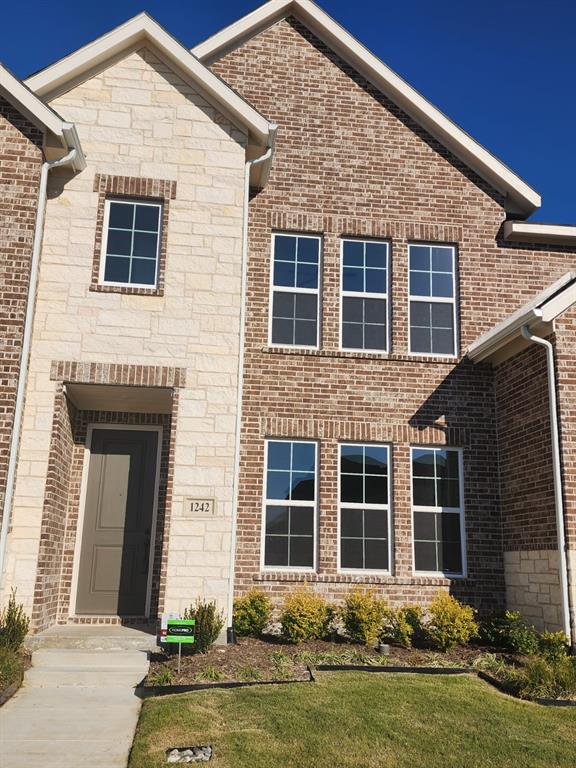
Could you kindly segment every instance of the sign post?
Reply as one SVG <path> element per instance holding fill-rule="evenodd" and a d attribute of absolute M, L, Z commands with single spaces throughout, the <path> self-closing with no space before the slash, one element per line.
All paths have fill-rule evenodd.
<path fill-rule="evenodd" d="M 178 643 L 178 674 L 180 674 L 181 662 L 181 649 L 183 644 L 193 644 L 195 640 L 194 630 L 195 624 L 195 619 L 185 619 L 170 617 L 162 617 L 162 625 L 160 633 L 160 641 L 164 643 L 171 644 Z"/>

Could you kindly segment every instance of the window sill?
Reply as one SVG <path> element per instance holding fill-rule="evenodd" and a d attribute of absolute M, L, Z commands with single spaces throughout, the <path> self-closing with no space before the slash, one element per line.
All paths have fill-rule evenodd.
<path fill-rule="evenodd" d="M 127 285 L 123 286 L 117 285 L 111 285 L 96 283 L 92 283 L 89 288 L 90 291 L 104 293 L 117 293 L 129 295 L 164 296 L 164 287 L 150 288 L 139 287 Z"/>
<path fill-rule="evenodd" d="M 453 367 L 463 360 L 465 356 L 457 357 L 419 355 L 406 353 L 402 354 L 379 352 L 332 350 L 296 347 L 263 346 L 260 351 L 267 354 L 313 356 L 331 358 L 341 358 L 374 360 L 411 363 L 442 364 Z"/>
<path fill-rule="evenodd" d="M 297 572 L 282 571 L 272 572 L 265 571 L 253 574 L 253 581 L 275 583 L 281 582 L 296 583 L 310 582 L 311 583 L 378 584 L 394 586 L 449 586 L 456 581 L 460 583 L 466 581 L 465 577 L 458 577 L 450 578 L 439 576 L 408 576 L 400 577 L 388 575 L 360 574 Z"/>

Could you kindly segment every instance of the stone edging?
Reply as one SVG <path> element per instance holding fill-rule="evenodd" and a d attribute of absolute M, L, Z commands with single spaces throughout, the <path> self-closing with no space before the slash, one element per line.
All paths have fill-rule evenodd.
<path fill-rule="evenodd" d="M 18 680 L 0 693 L 0 707 L 7 703 L 17 691 L 18 691 L 22 684 L 24 676 L 24 672 L 22 671 Z"/>

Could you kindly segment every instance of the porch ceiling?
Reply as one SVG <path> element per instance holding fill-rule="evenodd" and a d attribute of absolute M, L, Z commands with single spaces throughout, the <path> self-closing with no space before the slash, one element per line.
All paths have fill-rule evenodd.
<path fill-rule="evenodd" d="M 166 414 L 172 412 L 172 400 L 173 392 L 171 388 L 148 387 L 71 383 L 65 383 L 66 395 L 79 410 L 113 411 L 117 412 Z"/>

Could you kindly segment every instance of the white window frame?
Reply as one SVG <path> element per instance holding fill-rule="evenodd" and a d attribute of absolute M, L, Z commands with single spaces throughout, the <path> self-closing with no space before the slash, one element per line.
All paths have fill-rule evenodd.
<path fill-rule="evenodd" d="M 272 233 L 269 285 L 268 347 L 319 351 L 321 342 L 321 327 L 320 318 L 322 317 L 321 306 L 322 287 L 323 239 L 321 235 L 303 232 L 281 231 L 276 231 Z M 273 318 L 273 297 L 275 291 L 286 293 L 317 295 L 317 314 L 316 319 L 317 327 L 316 346 L 308 345 L 284 344 L 272 342 Z M 279 286 L 274 286 L 275 245 L 277 236 L 298 237 L 317 240 L 319 244 L 318 253 L 318 287 L 314 289 Z"/>
<path fill-rule="evenodd" d="M 341 351 L 351 352 L 359 354 L 366 352 L 372 354 L 389 355 L 391 345 L 391 326 L 390 287 L 390 244 L 388 240 L 369 239 L 349 237 L 341 237 L 340 242 L 340 279 L 339 320 L 339 347 Z M 344 297 L 386 300 L 386 349 L 344 347 L 343 342 L 343 302 Z M 386 293 L 344 291 L 344 244 L 347 242 L 374 243 L 386 246 Z"/>
<path fill-rule="evenodd" d="M 456 580 L 467 578 L 467 557 L 464 498 L 463 457 L 463 449 L 451 446 L 411 445 L 410 450 L 410 483 L 411 517 L 412 561 L 412 572 L 415 577 L 441 577 Z M 422 571 L 416 569 L 415 556 L 414 512 L 449 513 L 458 513 L 460 517 L 460 526 L 462 573 L 457 573 L 442 571 Z M 417 450 L 439 451 L 440 450 L 457 452 L 458 456 L 459 492 L 460 506 L 456 508 L 450 507 L 415 505 L 413 494 L 413 453 Z"/>
<path fill-rule="evenodd" d="M 261 523 L 260 566 L 260 571 L 277 572 L 315 573 L 317 569 L 318 557 L 318 510 L 319 488 L 319 468 L 318 464 L 319 456 L 318 442 L 313 440 L 294 438 L 281 438 L 269 437 L 264 440 L 264 460 Z M 265 565 L 266 532 L 266 506 L 286 506 L 313 507 L 313 563 L 312 567 L 296 566 Z M 268 447 L 270 442 L 281 442 L 314 445 L 315 458 L 314 501 L 300 500 L 291 501 L 281 500 L 267 500 Z"/>
<path fill-rule="evenodd" d="M 457 250 L 456 246 L 448 243 L 434 242 L 409 242 L 408 247 L 408 337 L 409 353 L 416 356 L 433 357 L 452 359 L 458 358 L 459 353 L 458 303 L 459 305 L 458 291 L 457 268 Z M 422 352 L 412 350 L 411 339 L 411 325 L 410 320 L 411 306 L 413 302 L 428 303 L 439 303 L 452 304 L 453 327 L 454 331 L 454 352 L 451 354 L 446 353 Z M 413 296 L 410 291 L 410 248 L 419 246 L 446 248 L 452 250 L 452 297 L 417 296 Z"/>
<path fill-rule="evenodd" d="M 392 575 L 393 570 L 392 559 L 392 538 L 393 532 L 392 515 L 392 447 L 389 443 L 342 441 L 338 446 L 337 459 L 338 463 L 337 472 L 337 489 L 338 509 L 337 532 L 337 572 L 342 574 L 388 576 Z M 387 518 L 388 550 L 388 569 L 343 568 L 341 564 L 341 514 L 342 508 L 353 509 L 363 509 L 386 510 Z M 386 448 L 388 453 L 387 493 L 388 501 L 387 505 L 377 504 L 350 503 L 341 501 L 341 456 L 342 446 L 354 445 L 359 447 L 368 446 Z"/>
<path fill-rule="evenodd" d="M 117 198 L 111 197 L 105 199 L 105 205 L 102 236 L 102 243 L 100 259 L 99 280 L 99 285 L 129 288 L 141 288 L 150 290 L 154 290 L 158 288 L 160 253 L 162 234 L 163 203 L 158 201 L 149 201 L 136 198 Z M 118 204 L 139 205 L 151 207 L 155 207 L 159 209 L 159 222 L 157 239 L 155 279 L 153 284 L 109 281 L 105 281 L 105 274 L 107 255 L 107 248 L 109 232 L 109 225 L 110 207 L 111 203 Z M 122 257 L 131 259 L 134 257 Z"/>

